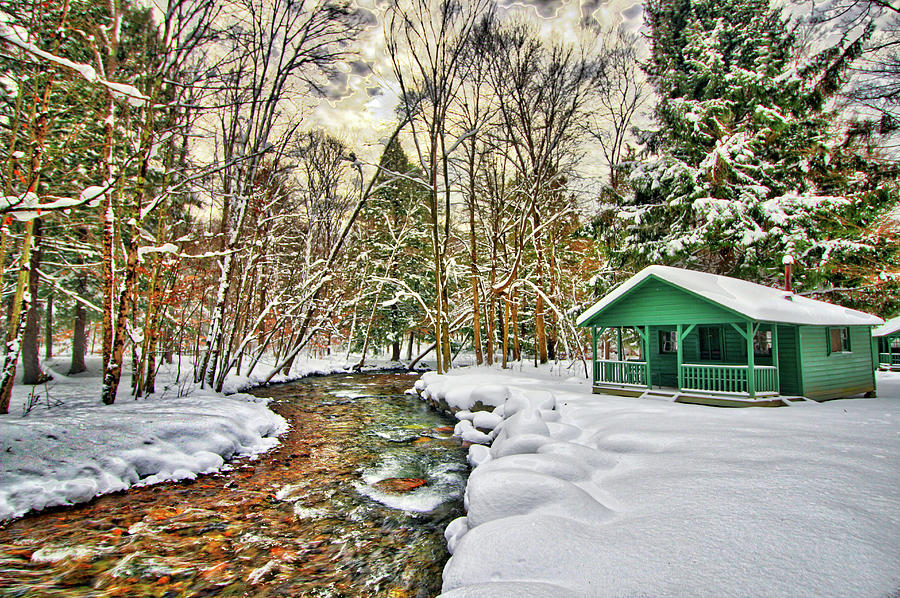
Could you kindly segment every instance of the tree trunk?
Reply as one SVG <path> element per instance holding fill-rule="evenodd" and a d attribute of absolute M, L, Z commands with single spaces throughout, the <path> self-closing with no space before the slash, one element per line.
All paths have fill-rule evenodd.
<path fill-rule="evenodd" d="M 133 198 L 133 215 L 129 222 L 130 234 L 125 247 L 125 269 L 115 308 L 115 314 L 110 313 L 109 318 L 112 325 L 111 343 L 109 359 L 104 365 L 101 399 L 104 404 L 111 404 L 115 402 L 122 371 L 123 358 L 127 334 L 127 323 L 132 320 L 135 300 L 135 292 L 138 274 L 138 250 L 140 241 L 141 223 L 140 218 L 146 186 L 152 147 L 151 140 L 151 131 L 153 120 L 152 106 L 148 105 L 144 110 L 139 153 L 141 157 Z M 148 96 L 156 95 L 151 91 Z M 139 372 L 133 372 L 136 377 Z"/>
<path fill-rule="evenodd" d="M 26 293 L 29 282 L 29 271 L 31 259 L 31 248 L 34 229 L 34 220 L 29 220 L 25 227 L 19 270 L 14 298 L 10 308 L 9 327 L 5 341 L 5 353 L 2 370 L 0 374 L 0 414 L 8 413 L 17 365 L 21 349 L 22 334 L 21 315 L 22 310 L 28 310 L 30 303 L 33 299 L 30 292 Z M 36 104 L 32 109 L 32 142 L 30 162 L 31 179 L 26 193 L 36 194 L 41 176 L 44 150 L 48 125 L 48 110 L 37 110 Z M 40 98 L 36 98 L 42 107 L 49 106 L 51 93 L 56 75 L 51 70 Z M 59 26 L 60 31 L 64 26 L 68 11 L 64 11 Z M 58 40 L 54 45 L 54 51 L 58 46 Z"/>
<path fill-rule="evenodd" d="M 109 361 L 104 369 L 103 383 L 101 397 L 103 403 L 108 405 L 115 402 L 117 392 L 121 376 L 127 331 L 126 329 L 133 303 L 132 291 L 137 277 L 137 237 L 138 231 L 137 226 L 133 226 L 132 237 L 126 248 L 126 263 L 122 289 L 119 294 L 116 309 L 115 325 L 112 331 L 112 343 Z"/>
<path fill-rule="evenodd" d="M 16 372 L 17 363 L 20 355 L 22 330 L 21 319 L 21 313 L 23 309 L 27 310 L 31 295 L 25 292 L 28 285 L 28 265 L 30 258 L 34 221 L 30 219 L 26 224 L 21 255 L 21 264 L 18 276 L 15 294 L 10 310 L 9 325 L 7 336 L 2 372 L 0 372 L 0 414 L 7 414 Z"/>
<path fill-rule="evenodd" d="M 443 300 L 443 306 L 445 318 L 445 324 L 443 328 L 443 344 L 444 372 L 448 371 L 452 365 L 452 359 L 450 337 L 450 319 L 449 298 L 447 292 L 447 285 L 446 280 L 442 286 Z"/>
<path fill-rule="evenodd" d="M 156 353 L 158 348 L 159 330 L 159 319 L 158 315 L 159 307 L 159 292 L 157 288 L 159 264 L 156 264 L 148 293 L 148 311 L 144 335 L 145 339 L 145 346 L 142 357 L 143 363 L 141 368 L 143 380 L 142 391 L 146 396 L 155 393 Z"/>
<path fill-rule="evenodd" d="M 115 202 L 113 189 L 108 189 L 104 196 L 104 206 L 100 218 L 101 236 L 102 306 L 101 331 L 102 370 L 106 371 L 111 357 L 113 328 L 114 324 L 112 316 L 115 288 Z M 107 116 L 104 122 L 104 141 L 102 173 L 105 181 L 112 181 L 112 155 L 114 128 L 115 105 L 111 90 L 107 90 L 106 94 L 107 108 Z"/>
<path fill-rule="evenodd" d="M 496 313 L 495 304 L 495 295 L 492 291 L 489 295 L 486 323 L 486 332 L 487 336 L 486 347 L 486 364 L 490 366 L 494 363 L 495 320 Z"/>
<path fill-rule="evenodd" d="M 296 357 L 296 354 L 289 356 L 281 371 L 284 376 L 289 376 L 294 361 Z"/>
<path fill-rule="evenodd" d="M 469 213 L 470 253 L 473 317 L 473 342 L 477 365 L 481 365 L 483 361 L 482 343 L 480 325 L 480 311 L 478 281 L 477 250 L 475 228 L 475 207 L 476 187 L 475 164 L 476 142 L 473 136 L 471 143 L 469 158 L 469 182 L 470 186 L 468 208 Z"/>
<path fill-rule="evenodd" d="M 431 193 L 430 203 L 432 224 L 432 246 L 434 254 L 435 302 L 435 349 L 437 371 L 442 374 L 445 370 L 444 366 L 442 341 L 443 337 L 443 307 L 442 302 L 443 296 L 442 287 L 441 248 L 438 236 L 439 227 L 437 211 L 437 201 L 436 182 Z M 433 174 L 436 178 L 436 170 Z"/>
<path fill-rule="evenodd" d="M 399 339 L 393 341 L 391 347 L 392 351 L 391 356 L 391 360 L 395 362 L 400 361 L 401 353 L 401 343 Z"/>
<path fill-rule="evenodd" d="M 48 296 L 45 311 L 45 324 L 44 328 L 45 338 L 45 352 L 44 359 L 49 361 L 53 356 L 53 299 L 54 295 L 51 292 Z"/>
<path fill-rule="evenodd" d="M 540 363 L 546 363 L 548 359 L 544 309 L 544 300 L 542 295 L 538 294 L 536 299 L 535 310 L 535 335 L 536 353 Z M 538 278 L 538 287 L 542 292 L 544 289 L 543 258 L 543 252 L 541 243 L 538 234 L 535 234 L 533 240 L 534 247 L 536 252 L 536 267 Z M 533 225 L 536 232 L 539 227 L 539 220 L 536 208 L 533 212 Z"/>
<path fill-rule="evenodd" d="M 511 317 L 511 326 L 513 330 L 513 361 L 521 361 L 521 350 L 519 330 L 519 322 L 518 318 L 520 301 L 519 298 L 511 298 L 512 305 L 511 308 L 512 312 Z"/>
<path fill-rule="evenodd" d="M 10 242 L 12 237 L 10 227 L 13 221 L 12 216 L 5 216 L 0 227 L 0 281 L 6 267 L 6 260 Z M 7 195 L 11 195 L 12 191 L 7 182 Z M 0 308 L 4 305 L 0 300 Z M 0 311 L 0 318 L 2 318 L 2 311 Z M 21 96 L 24 94 L 17 94 Z"/>
<path fill-rule="evenodd" d="M 502 294 L 501 299 L 503 303 L 502 328 L 503 332 L 502 347 L 502 368 L 506 369 L 508 366 L 509 342 L 509 322 L 510 310 L 508 298 Z"/>
<path fill-rule="evenodd" d="M 415 337 L 415 333 L 412 331 L 410 331 L 408 345 L 407 344 L 406 360 L 409 361 L 412 359 L 413 346 Z"/>
<path fill-rule="evenodd" d="M 29 262 L 28 291 L 30 298 L 26 316 L 26 321 L 22 341 L 22 358 L 23 372 L 22 383 L 30 385 L 40 384 L 46 380 L 46 376 L 43 372 L 40 365 L 38 340 L 40 331 L 39 312 L 37 303 L 38 287 L 38 270 L 40 266 L 41 252 L 42 222 L 40 218 L 36 218 L 34 222 L 34 247 L 31 253 Z"/>
<path fill-rule="evenodd" d="M 85 353 L 87 346 L 87 338 L 85 333 L 86 317 L 86 311 L 84 307 L 80 302 L 76 302 L 75 307 L 75 317 L 73 331 L 73 339 L 71 363 L 68 375 L 78 374 L 87 370 L 85 363 Z"/>

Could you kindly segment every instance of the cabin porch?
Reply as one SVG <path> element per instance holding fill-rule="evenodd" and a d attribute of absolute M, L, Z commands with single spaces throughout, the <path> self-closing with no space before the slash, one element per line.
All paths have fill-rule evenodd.
<path fill-rule="evenodd" d="M 900 333 L 896 333 L 888 336 L 876 337 L 877 345 L 877 363 L 880 368 L 894 370 L 900 370 Z"/>
<path fill-rule="evenodd" d="M 680 402 L 736 406 L 763 404 L 784 404 L 778 397 L 781 393 L 778 337 L 787 338 L 793 330 L 779 330 L 779 326 L 755 322 L 739 323 L 726 322 L 719 324 L 680 324 L 653 326 L 592 327 L 593 356 L 593 386 L 595 392 L 635 396 L 668 397 Z M 603 358 L 598 351 L 598 341 L 606 331 Z M 606 358 L 615 350 L 615 358 Z"/>

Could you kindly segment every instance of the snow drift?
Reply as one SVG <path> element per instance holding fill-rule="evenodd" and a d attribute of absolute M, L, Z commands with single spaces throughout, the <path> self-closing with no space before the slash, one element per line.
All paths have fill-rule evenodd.
<path fill-rule="evenodd" d="M 472 368 L 446 375 L 426 374 L 417 386 L 423 398 L 460 409 L 458 433 L 468 440 L 491 444 L 470 446 L 469 459 L 474 468 L 464 498 L 468 514 L 450 524 L 445 533 L 452 556 L 444 569 L 442 596 L 457 598 L 481 596 L 552 597 L 651 596 L 886 596 L 900 587 L 900 521 L 895 516 L 900 510 L 900 374 L 880 377 L 880 398 L 811 403 L 776 409 L 725 409 L 590 394 L 587 381 Z M 484 402 L 477 390 L 490 386 L 504 401 Z"/>

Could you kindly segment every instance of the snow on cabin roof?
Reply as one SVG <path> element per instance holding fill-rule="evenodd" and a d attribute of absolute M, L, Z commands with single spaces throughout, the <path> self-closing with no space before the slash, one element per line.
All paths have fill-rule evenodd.
<path fill-rule="evenodd" d="M 886 336 L 894 333 L 900 331 L 900 316 L 888 320 L 880 326 L 873 328 L 872 333 L 873 336 Z"/>
<path fill-rule="evenodd" d="M 617 287 L 581 315 L 576 324 L 582 324 L 624 295 L 650 276 L 663 280 L 757 321 L 815 325 L 867 325 L 876 326 L 883 323 L 882 319 L 867 313 L 851 309 L 735 278 L 679 268 L 657 265 L 647 267 Z"/>

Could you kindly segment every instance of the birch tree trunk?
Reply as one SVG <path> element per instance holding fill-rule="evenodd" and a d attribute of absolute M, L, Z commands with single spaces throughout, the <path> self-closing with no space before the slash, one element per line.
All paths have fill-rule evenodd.
<path fill-rule="evenodd" d="M 138 273 L 138 248 L 140 243 L 142 212 L 147 183 L 147 177 L 152 151 L 153 105 L 148 101 L 142 109 L 141 135 L 138 154 L 141 158 L 132 201 L 133 216 L 129 220 L 129 237 L 125 243 L 125 268 L 115 307 L 115 312 L 111 314 L 112 332 L 112 342 L 109 359 L 104 369 L 101 399 L 104 404 L 111 404 L 115 401 L 122 372 L 123 358 L 127 334 L 127 325 L 134 309 L 135 291 Z M 147 96 L 151 98 L 155 97 L 156 86 L 152 83 Z M 134 371 L 133 375 L 138 376 L 140 371 Z"/>

